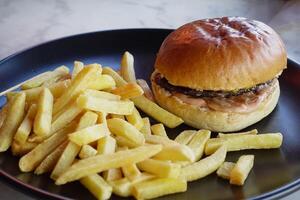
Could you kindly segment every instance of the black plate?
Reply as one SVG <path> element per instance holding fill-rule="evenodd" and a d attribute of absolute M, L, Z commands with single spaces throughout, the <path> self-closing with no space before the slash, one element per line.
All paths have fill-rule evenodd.
<path fill-rule="evenodd" d="M 243 187 L 232 186 L 226 181 L 219 178 L 214 174 L 202 179 L 188 184 L 188 190 L 184 193 L 164 197 L 160 199 L 216 199 L 251 198 L 255 199 L 266 198 L 277 198 L 292 192 L 299 188 L 300 182 L 300 116 L 300 66 L 289 59 L 288 66 L 280 78 L 281 92 L 279 104 L 273 112 L 265 119 L 247 129 L 257 128 L 261 132 L 281 132 L 285 135 L 283 145 L 280 149 L 270 150 L 255 150 L 229 153 L 227 157 L 228 161 L 236 161 L 240 155 L 250 153 L 255 155 L 255 165 L 246 183 Z M 39 45 L 7 58 L 0 62 L 0 87 L 1 91 L 22 81 L 36 74 L 63 64 L 72 67 L 73 60 L 80 60 L 86 63 L 98 62 L 105 66 L 113 66 L 116 70 L 119 66 L 121 54 L 126 50 L 130 51 L 135 57 L 135 65 L 137 77 L 148 80 L 152 71 L 156 53 L 161 43 L 171 30 L 153 29 L 132 29 L 130 30 L 118 30 L 90 33 L 64 38 Z M 87 190 L 77 183 L 73 183 L 63 186 L 55 186 L 52 180 L 47 175 L 37 176 L 30 173 L 21 173 L 18 168 L 18 158 L 12 156 L 10 152 L 0 153 L 0 172 L 8 183 L 12 183 L 23 190 L 30 189 L 51 197 L 61 198 L 94 199 Z M 183 125 L 173 130 L 168 130 L 170 137 L 174 137 L 182 130 L 189 127 Z M 119 198 L 113 196 L 114 200 Z M 1 98 L 1 103 L 5 102 Z"/>

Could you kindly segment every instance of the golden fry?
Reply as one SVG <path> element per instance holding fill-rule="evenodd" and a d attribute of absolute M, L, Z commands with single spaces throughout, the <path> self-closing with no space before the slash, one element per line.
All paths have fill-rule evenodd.
<path fill-rule="evenodd" d="M 197 132 L 198 131 L 192 130 L 185 130 L 181 132 L 175 139 L 175 141 L 181 144 L 185 144 L 185 145 L 189 143 Z"/>
<path fill-rule="evenodd" d="M 189 141 L 188 146 L 194 153 L 195 157 L 195 161 L 199 160 L 202 156 L 204 152 L 204 150 L 206 143 L 210 137 L 211 136 L 211 132 L 208 130 L 199 130 L 194 136 L 190 142 Z"/>
<path fill-rule="evenodd" d="M 4 121 L 3 124 L 0 129 L 0 152 L 3 152 L 7 150 L 10 146 L 12 142 L 14 135 L 22 121 L 24 115 L 25 105 L 25 101 L 26 95 L 23 93 L 17 93 L 9 104 L 9 106 L 7 116 Z"/>
<path fill-rule="evenodd" d="M 128 84 L 121 86 L 118 87 L 110 91 L 113 93 L 113 94 L 121 96 L 122 99 L 127 99 L 137 97 L 143 95 L 144 91 L 142 89 L 138 84 L 134 83 L 128 83 Z"/>
<path fill-rule="evenodd" d="M 72 79 L 74 79 L 79 72 L 84 68 L 84 64 L 82 62 L 78 61 L 74 61 L 74 65 L 72 73 Z"/>
<path fill-rule="evenodd" d="M 136 82 L 136 80 L 134 68 L 134 59 L 133 55 L 131 55 L 127 50 L 123 55 L 121 61 L 121 66 L 120 71 L 122 76 L 126 81 L 131 82 Z"/>
<path fill-rule="evenodd" d="M 248 149 L 267 149 L 278 148 L 280 147 L 282 143 L 283 137 L 281 133 L 266 133 L 268 134 L 250 135 L 240 135 L 234 136 L 227 138 L 213 138 L 208 140 L 205 149 L 205 154 L 208 155 L 212 154 L 216 149 L 222 145 L 226 145 L 227 147 L 227 151 L 236 151 Z"/>
<path fill-rule="evenodd" d="M 93 146 L 87 145 L 83 145 L 79 154 L 79 156 L 82 160 L 83 159 L 93 156 L 97 154 L 97 150 L 92 147 Z"/>
<path fill-rule="evenodd" d="M 140 85 L 144 92 L 144 96 L 149 99 L 149 100 L 154 101 L 154 97 L 152 91 L 147 83 L 144 79 L 137 79 L 137 83 Z"/>
<path fill-rule="evenodd" d="M 143 122 L 143 126 L 140 131 L 142 133 L 145 135 L 151 135 L 151 128 L 150 121 L 148 117 L 144 117 L 143 119 L 142 117 Z"/>
<path fill-rule="evenodd" d="M 244 155 L 240 157 L 237 162 L 233 168 L 230 173 L 230 184 L 239 185 L 243 185 L 247 177 L 253 166 L 254 162 L 254 155 Z"/>
<path fill-rule="evenodd" d="M 231 133 L 218 133 L 218 136 L 216 137 L 221 138 L 225 138 L 232 137 L 240 135 L 256 135 L 258 133 L 257 129 L 253 129 L 253 130 L 243 132 Z"/>
<path fill-rule="evenodd" d="M 161 123 L 156 124 L 151 126 L 151 130 L 153 134 L 153 135 L 157 135 L 165 137 L 169 138 L 168 137 L 168 136 L 165 129 L 163 124 Z"/>
<path fill-rule="evenodd" d="M 230 174 L 235 165 L 235 163 L 231 162 L 224 162 L 219 168 L 217 171 L 217 175 L 222 178 L 224 179 L 228 179 L 229 181 L 230 177 Z"/>

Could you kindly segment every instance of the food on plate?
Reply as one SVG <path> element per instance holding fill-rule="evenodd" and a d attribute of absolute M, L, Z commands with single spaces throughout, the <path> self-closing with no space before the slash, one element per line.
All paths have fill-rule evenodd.
<path fill-rule="evenodd" d="M 278 78 L 287 65 L 287 54 L 283 43 L 279 36 L 272 28 L 261 22 L 240 17 L 223 17 L 221 18 L 205 19 L 192 22 L 182 26 L 168 35 L 162 44 L 157 55 L 151 80 L 154 96 L 159 105 L 182 118 L 187 124 L 196 128 L 202 128 L 220 132 L 230 132 L 240 130 L 259 121 L 271 113 L 277 104 L 280 92 Z"/>
<path fill-rule="evenodd" d="M 207 141 L 205 149 L 205 154 L 208 155 L 212 154 L 215 151 L 222 145 L 226 145 L 227 147 L 227 151 L 236 151 L 250 149 L 266 149 L 279 148 L 282 144 L 283 137 L 281 133 L 265 133 L 267 134 L 249 135 L 238 135 L 233 137 L 223 138 L 212 138 Z"/>
<path fill-rule="evenodd" d="M 108 67 L 102 68 L 100 64 L 85 65 L 79 61 L 75 61 L 72 74 L 64 67 L 56 69 L 22 84 L 27 88 L 20 91 L 14 91 L 10 89 L 6 91 L 8 103 L 3 107 L 0 113 L 0 143 L 1 151 L 6 151 L 10 146 L 13 155 L 20 156 L 19 167 L 22 172 L 33 172 L 38 175 L 48 173 L 55 183 L 59 185 L 74 181 L 78 181 L 98 199 L 107 199 L 111 197 L 112 193 L 124 197 L 132 196 L 138 199 L 147 199 L 180 192 L 187 191 L 187 182 L 201 179 L 217 170 L 217 175 L 230 180 L 231 184 L 243 185 L 253 165 L 253 155 L 241 156 L 237 163 L 224 162 L 228 151 L 234 151 L 253 148 L 258 149 L 281 147 L 282 137 L 281 133 L 263 134 L 258 134 L 256 129 L 250 131 L 237 133 L 219 133 L 217 138 L 211 138 L 211 131 L 203 129 L 199 130 L 184 130 L 173 140 L 173 136 L 168 134 L 170 128 L 176 127 L 182 123 L 182 119 L 160 107 L 154 100 L 145 95 L 147 88 L 137 85 L 133 65 L 133 56 L 127 52 L 123 55 L 120 74 Z M 149 118 L 147 114 L 155 120 Z"/>
<path fill-rule="evenodd" d="M 234 166 L 230 173 L 230 184 L 241 185 L 243 185 L 249 173 L 253 166 L 254 162 L 254 155 L 244 155 L 240 157 L 237 162 Z"/>

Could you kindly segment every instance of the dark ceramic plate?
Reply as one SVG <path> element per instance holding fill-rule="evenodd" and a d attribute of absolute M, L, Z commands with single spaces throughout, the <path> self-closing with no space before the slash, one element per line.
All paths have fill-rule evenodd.
<path fill-rule="evenodd" d="M 254 167 L 243 187 L 232 186 L 226 181 L 219 178 L 214 174 L 200 180 L 189 183 L 187 192 L 160 198 L 164 199 L 241 199 L 245 198 L 260 199 L 278 198 L 297 190 L 300 185 L 300 105 L 300 66 L 289 59 L 288 66 L 280 78 L 281 92 L 279 104 L 273 112 L 266 118 L 247 129 L 257 128 L 261 133 L 270 132 L 282 132 L 284 136 L 284 141 L 281 149 L 269 150 L 256 150 L 228 153 L 227 161 L 236 161 L 241 154 L 255 154 L 255 162 Z M 156 53 L 161 43 L 171 30 L 153 29 L 133 29 L 129 30 L 118 30 L 90 33 L 64 38 L 39 45 L 9 57 L 0 62 L 0 91 L 16 84 L 36 74 L 63 64 L 72 67 L 73 60 L 80 60 L 86 63 L 98 62 L 105 66 L 113 66 L 116 70 L 119 66 L 121 54 L 126 50 L 130 51 L 135 57 L 135 65 L 137 77 L 148 80 L 152 71 Z M 94 199 L 87 190 L 78 183 L 73 183 L 63 186 L 56 186 L 48 175 L 38 176 L 28 173 L 21 173 L 18 168 L 18 158 L 12 156 L 10 151 L 0 154 L 0 168 L 1 180 L 33 196 L 38 195 L 43 198 L 53 198 L 64 199 L 68 198 L 83 199 Z M 167 131 L 172 139 L 182 130 L 189 127 L 183 125 L 175 129 Z M 121 199 L 113 195 L 112 199 Z"/>

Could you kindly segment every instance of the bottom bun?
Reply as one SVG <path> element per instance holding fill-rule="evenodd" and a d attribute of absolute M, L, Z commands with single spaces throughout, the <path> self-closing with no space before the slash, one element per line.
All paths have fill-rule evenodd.
<path fill-rule="evenodd" d="M 154 95 L 156 100 L 160 106 L 175 114 L 183 119 L 186 124 L 198 129 L 208 129 L 212 131 L 221 132 L 228 132 L 237 131 L 247 127 L 259 121 L 265 117 L 272 112 L 276 105 L 279 99 L 280 91 L 278 80 L 276 80 L 275 86 L 275 90 L 262 102 L 260 104 L 257 109 L 249 113 L 245 113 L 223 112 L 212 110 L 201 109 L 181 101 L 177 98 L 173 96 L 167 91 L 152 81 L 152 86 Z"/>

